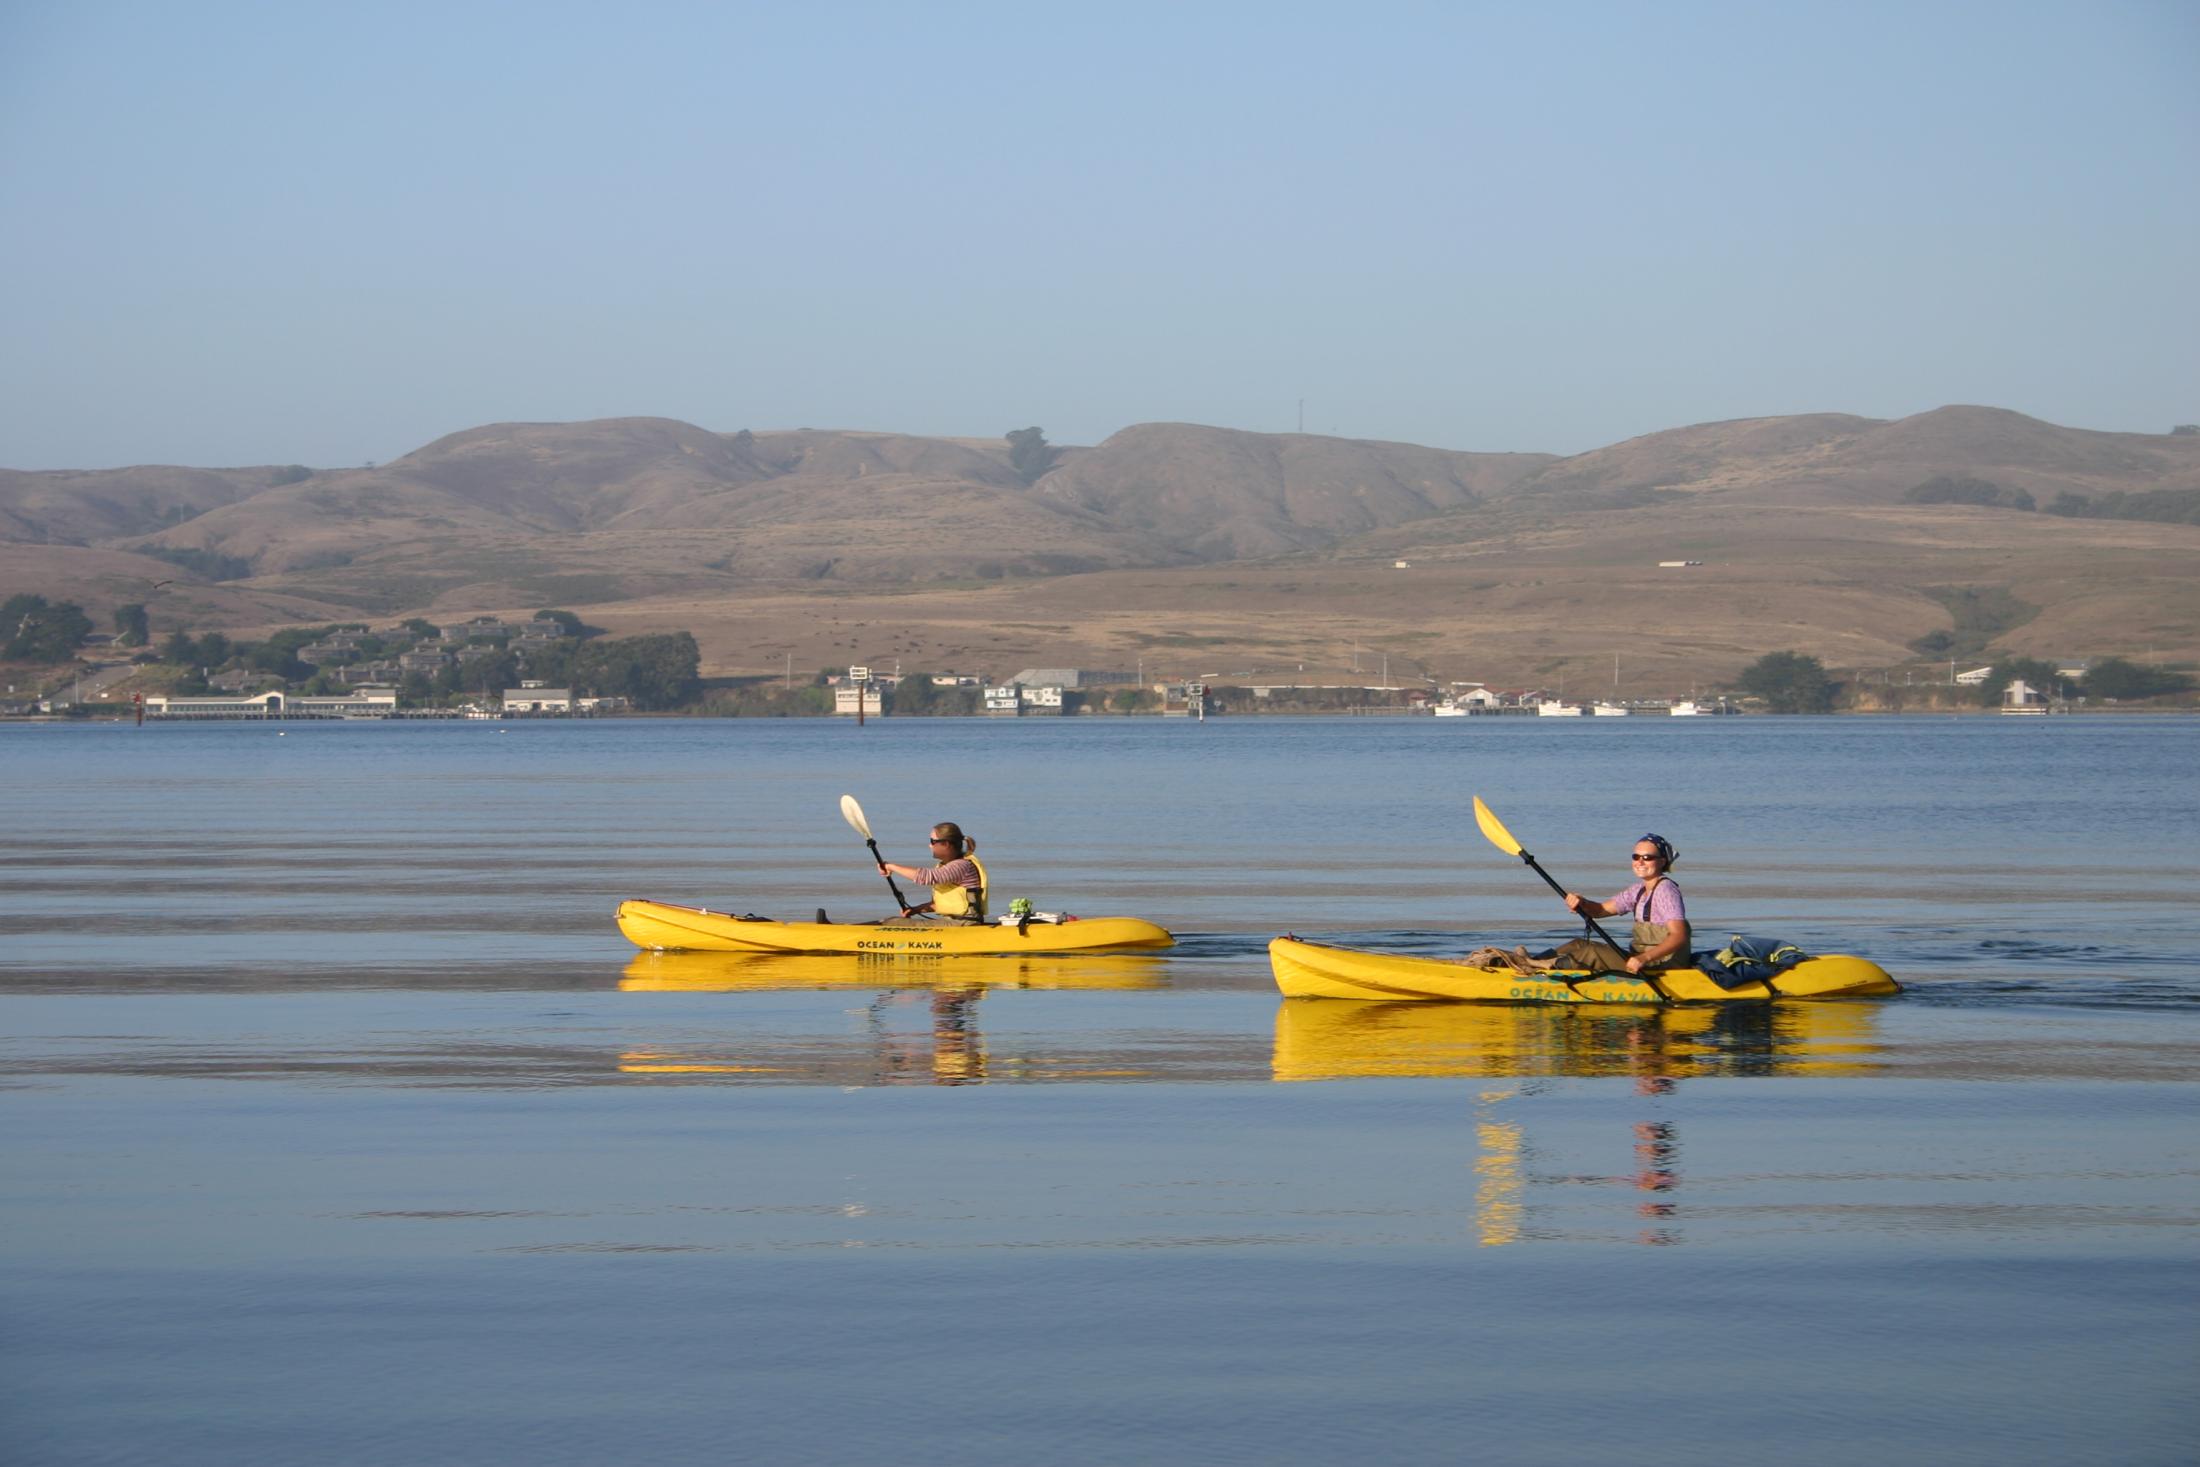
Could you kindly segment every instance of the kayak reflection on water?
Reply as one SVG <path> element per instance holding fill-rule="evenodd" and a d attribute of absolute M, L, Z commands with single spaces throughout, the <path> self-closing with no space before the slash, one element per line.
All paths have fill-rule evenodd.
<path fill-rule="evenodd" d="M 1719 1076 L 1856 1075 L 1879 1071 L 1875 1007 L 1858 1002 L 1703 1007 L 1492 1005 L 1284 1001 L 1278 1007 L 1272 1075 L 1278 1081 L 1421 1077 L 1531 1080 L 1552 1077 L 1629 1077 L 1631 1095 L 1654 1106 L 1684 1079 Z M 1636 1192 L 1637 1242 L 1663 1247 L 1680 1241 L 1681 1141 L 1676 1124 L 1653 1114 L 1630 1123 L 1632 1172 L 1626 1175 L 1530 1175 L 1527 1139 L 1517 1103 L 1533 1094 L 1527 1086 L 1503 1085 L 1481 1089 L 1476 1096 L 1475 1227 L 1482 1246 L 1503 1246 L 1523 1239 L 1530 1185 L 1625 1185 Z"/>

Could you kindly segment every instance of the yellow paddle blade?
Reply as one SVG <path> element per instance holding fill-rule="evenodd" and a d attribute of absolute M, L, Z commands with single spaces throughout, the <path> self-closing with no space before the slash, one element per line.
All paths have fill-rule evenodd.
<path fill-rule="evenodd" d="M 1507 853 L 1516 856 L 1523 852 L 1520 844 L 1477 795 L 1473 801 L 1476 820 L 1481 831 L 1491 843 Z"/>
<path fill-rule="evenodd" d="M 841 813 L 850 825 L 868 841 L 874 837 L 860 806 L 852 795 L 842 795 L 840 802 Z"/>

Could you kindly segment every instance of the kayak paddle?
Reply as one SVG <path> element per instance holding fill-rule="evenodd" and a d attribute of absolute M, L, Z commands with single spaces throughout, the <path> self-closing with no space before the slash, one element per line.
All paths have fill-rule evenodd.
<path fill-rule="evenodd" d="M 1567 891 L 1520 844 L 1477 795 L 1473 801 L 1476 819 L 1481 831 L 1492 844 L 1509 854 L 1516 855 L 1563 898 Z M 1585 913 L 1577 913 L 1595 936 L 1619 952 L 1627 951 Z M 1665 992 L 1646 971 L 1635 975 L 1663 997 Z"/>
<path fill-rule="evenodd" d="M 851 827 L 863 836 L 900 910 L 906 915 L 910 908 L 896 886 L 891 874 L 887 872 L 876 841 L 860 806 L 852 795 L 842 795 L 840 803 L 841 812 Z"/>

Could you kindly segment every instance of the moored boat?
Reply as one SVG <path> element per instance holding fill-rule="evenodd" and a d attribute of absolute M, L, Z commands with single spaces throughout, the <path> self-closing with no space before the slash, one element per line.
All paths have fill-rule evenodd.
<path fill-rule="evenodd" d="M 1537 705 L 1537 715 L 1543 717 L 1579 717 L 1583 715 L 1582 706 L 1555 700 L 1544 700 Z"/>
<path fill-rule="evenodd" d="M 1483 968 L 1445 959 L 1381 953 L 1323 945 L 1284 935 L 1270 942 L 1269 951 L 1274 978 L 1285 997 L 1401 1001 L 1474 1001 L 1584 1003 L 1737 1002 L 1792 998 L 1877 997 L 1901 991 L 1885 970 L 1865 959 L 1842 954 L 1808 958 L 1765 982 L 1744 982 L 1728 988 L 1694 968 L 1660 970 L 1650 978 L 1561 972 L 1525 974 L 1506 968 Z"/>
<path fill-rule="evenodd" d="M 898 919 L 873 923 L 785 922 L 753 915 L 737 915 L 641 899 L 622 901 L 616 914 L 620 931 L 644 950 L 770 953 L 843 953 L 879 956 L 909 955 L 1070 953 L 1174 946 L 1173 935 L 1153 923 L 1130 917 L 1069 918 L 986 924 Z"/>

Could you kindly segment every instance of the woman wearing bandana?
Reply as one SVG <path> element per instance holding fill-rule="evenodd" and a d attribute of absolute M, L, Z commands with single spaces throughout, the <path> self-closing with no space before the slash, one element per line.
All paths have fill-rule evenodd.
<path fill-rule="evenodd" d="M 1585 917 L 1610 919 L 1626 916 L 1633 921 L 1628 953 L 1623 956 L 1604 944 L 1583 939 L 1565 946 L 1562 956 L 1577 948 L 1596 950 L 1594 968 L 1638 974 L 1690 959 L 1690 930 L 1682 894 L 1669 872 L 1679 853 L 1666 839 L 1652 833 L 1637 840 L 1631 853 L 1632 883 L 1603 903 L 1591 901 L 1574 892 L 1565 893 L 1565 905 L 1572 911 Z M 1572 955 L 1585 959 L 1592 955 L 1583 951 Z"/>

